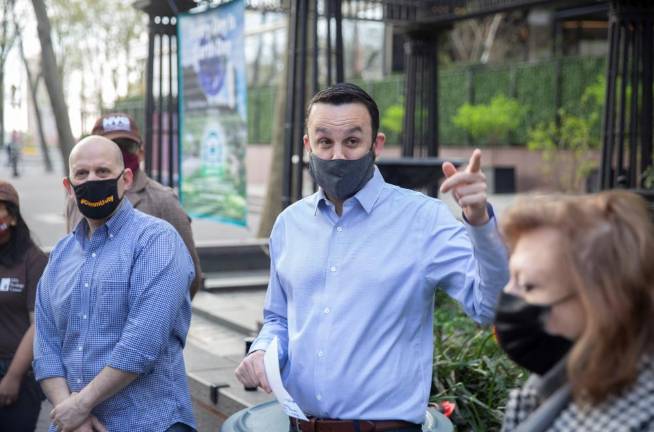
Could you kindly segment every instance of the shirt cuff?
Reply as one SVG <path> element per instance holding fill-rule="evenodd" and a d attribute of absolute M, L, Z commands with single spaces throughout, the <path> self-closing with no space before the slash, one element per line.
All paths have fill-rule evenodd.
<path fill-rule="evenodd" d="M 464 225 L 469 235 L 475 249 L 487 247 L 495 247 L 499 244 L 503 244 L 497 225 L 497 220 L 492 205 L 488 202 L 487 208 L 489 219 L 485 224 L 479 225 L 471 225 L 463 214 Z"/>
<path fill-rule="evenodd" d="M 248 353 L 248 355 L 256 351 L 263 351 L 265 352 L 272 341 L 272 338 L 265 337 L 263 338 L 257 338 L 253 343 Z M 278 346 L 278 360 L 280 365 L 280 369 L 283 369 L 287 361 L 286 348 L 281 346 L 281 340 Z"/>
<path fill-rule="evenodd" d="M 119 343 L 118 343 L 112 352 L 108 366 L 125 372 L 137 374 L 144 374 L 150 372 L 154 366 L 155 358 L 150 356 L 147 356 L 136 350 Z"/>
<path fill-rule="evenodd" d="M 272 339 L 264 338 L 257 338 L 252 344 L 250 349 L 248 353 L 249 354 L 253 353 L 255 351 L 266 351 L 269 345 L 272 341 Z"/>
<path fill-rule="evenodd" d="M 46 355 L 34 359 L 32 365 L 36 381 L 41 381 L 49 378 L 58 377 L 65 377 L 65 371 L 59 355 Z"/>

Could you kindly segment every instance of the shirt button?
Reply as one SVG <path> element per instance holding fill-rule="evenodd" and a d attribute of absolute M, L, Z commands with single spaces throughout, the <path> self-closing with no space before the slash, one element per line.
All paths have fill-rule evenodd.
<path fill-rule="evenodd" d="M 317 396 L 316 394 L 316 399 L 320 401 L 321 399 L 322 401 L 322 397 L 319 393 Z"/>
<path fill-rule="evenodd" d="M 343 228 L 339 226 L 339 227 L 336 228 L 337 232 L 342 232 L 343 230 Z"/>
<path fill-rule="evenodd" d="M 109 237 L 112 238 L 113 238 L 113 234 L 109 234 Z"/>
<path fill-rule="evenodd" d="M 78 346 L 78 351 L 82 351 L 83 347 L 82 346 Z"/>
<path fill-rule="evenodd" d="M 78 385 L 79 384 L 81 383 L 81 379 L 78 378 L 76 381 Z"/>
<path fill-rule="evenodd" d="M 330 271 L 332 272 L 336 272 L 336 268 L 335 266 L 331 266 Z"/>
<path fill-rule="evenodd" d="M 322 357 L 324 356 L 324 352 L 323 351 L 319 351 L 318 353 L 318 357 Z"/>
<path fill-rule="evenodd" d="M 328 314 L 330 313 L 330 309 L 331 308 L 327 307 L 324 309 L 324 314 Z"/>
<path fill-rule="evenodd" d="M 87 288 L 90 286 L 88 285 L 90 284 L 86 283 L 83 285 Z"/>
<path fill-rule="evenodd" d="M 87 319 L 87 315 L 83 315 L 83 319 Z"/>
<path fill-rule="evenodd" d="M 94 252 L 90 255 L 94 258 L 96 257 L 96 253 Z"/>

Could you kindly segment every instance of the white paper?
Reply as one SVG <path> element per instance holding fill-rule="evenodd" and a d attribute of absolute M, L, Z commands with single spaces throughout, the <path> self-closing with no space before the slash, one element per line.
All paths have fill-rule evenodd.
<path fill-rule="evenodd" d="M 278 348 L 278 338 L 274 337 L 273 341 L 269 345 L 265 353 L 264 358 L 265 371 L 268 382 L 276 398 L 287 415 L 303 420 L 309 420 L 288 392 L 284 387 L 282 382 L 279 365 Z"/>

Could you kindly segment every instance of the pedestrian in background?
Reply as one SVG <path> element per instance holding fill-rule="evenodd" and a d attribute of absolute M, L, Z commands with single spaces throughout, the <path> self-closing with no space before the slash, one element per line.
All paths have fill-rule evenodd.
<path fill-rule="evenodd" d="M 11 184 L 0 180 L 0 430 L 15 432 L 33 432 L 40 412 L 43 395 L 35 379 L 31 368 L 34 331 L 33 317 L 37 283 L 47 262 L 47 257 L 32 241 L 29 229 L 22 217 L 20 211 L 18 194 Z"/>
<path fill-rule="evenodd" d="M 534 373 L 522 388 L 511 393 L 507 404 L 503 432 L 637 432 L 654 431 L 654 264 L 654 231 L 645 201 L 633 193 L 622 191 L 608 191 L 584 197 L 534 198 L 520 200 L 504 216 L 501 229 L 510 247 L 511 280 L 500 297 L 496 319 L 496 333 L 500 345 L 515 362 Z"/>
<path fill-rule="evenodd" d="M 91 134 L 102 136 L 115 142 L 121 150 L 124 166 L 132 171 L 134 178 L 133 183 L 126 195 L 135 209 L 169 222 L 181 236 L 193 260 L 195 268 L 195 278 L 190 288 L 191 299 L 201 287 L 202 275 L 199 258 L 194 243 L 190 219 L 180 205 L 178 198 L 173 189 L 164 186 L 149 177 L 140 167 L 144 154 L 143 142 L 134 119 L 125 113 L 110 113 L 102 116 L 97 120 L 92 130 Z M 67 232 L 73 231 L 82 218 L 74 199 L 69 197 L 66 206 L 66 226 Z"/>
<path fill-rule="evenodd" d="M 19 177 L 20 174 L 19 169 L 19 165 L 21 157 L 21 141 L 19 133 L 17 131 L 13 131 L 11 135 L 11 139 L 7 146 L 7 151 L 9 162 L 12 168 L 12 177 Z"/>

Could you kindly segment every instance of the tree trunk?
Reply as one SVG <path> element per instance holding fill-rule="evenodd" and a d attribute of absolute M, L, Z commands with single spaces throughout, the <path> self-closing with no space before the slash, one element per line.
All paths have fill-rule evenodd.
<path fill-rule="evenodd" d="M 252 69 L 252 74 L 250 78 L 250 87 L 257 87 L 259 84 L 260 69 L 261 63 L 261 59 L 263 52 L 263 47 L 265 38 L 264 35 L 265 31 L 260 31 L 257 40 L 257 46 L 256 53 Z M 262 27 L 266 22 L 266 18 L 267 16 L 265 12 L 262 12 L 260 23 Z"/>
<path fill-rule="evenodd" d="M 38 103 L 37 97 L 39 77 L 35 79 L 29 66 L 29 63 L 25 55 L 23 47 L 22 38 L 19 41 L 19 53 L 23 62 L 26 72 L 32 103 L 34 107 L 36 123 L 39 137 L 40 149 L 43 156 L 44 165 L 46 172 L 52 172 L 53 170 L 52 164 L 45 136 L 41 114 Z"/>
<path fill-rule="evenodd" d="M 0 146 L 4 148 L 5 142 L 5 134 L 4 113 L 4 105 L 5 101 L 4 94 L 4 63 L 0 69 Z"/>
<path fill-rule="evenodd" d="M 281 204 L 284 149 L 284 126 L 283 128 L 286 100 L 286 75 L 288 59 L 288 50 L 286 50 L 283 72 L 278 75 L 278 77 L 273 125 L 272 147 L 270 164 L 270 173 L 268 181 L 264 206 L 261 215 L 257 236 L 260 238 L 265 238 L 269 237 L 278 214 L 282 211 Z"/>
<path fill-rule="evenodd" d="M 278 76 L 273 127 L 271 166 L 268 182 L 264 207 L 262 211 L 258 233 L 258 238 L 265 238 L 269 237 L 278 214 L 282 211 L 281 201 L 282 193 L 283 160 L 285 156 L 284 151 L 284 129 L 287 85 L 294 85 L 288 82 L 288 67 L 290 47 L 290 37 L 288 37 L 286 50 L 284 52 L 283 70 Z M 314 39 L 312 31 L 308 31 L 307 51 L 313 53 L 313 43 L 319 43 Z M 313 63 L 309 55 L 305 72 L 307 77 L 312 77 Z M 312 80 L 307 80 L 306 90 L 307 102 L 312 95 Z M 312 6 L 309 6 L 309 21 L 311 24 L 315 11 Z M 291 24 L 289 16 L 288 28 L 290 33 Z"/>
<path fill-rule="evenodd" d="M 5 103 L 4 94 L 4 69 L 8 53 L 11 48 L 13 37 L 10 40 L 8 25 L 9 27 L 9 15 L 10 11 L 13 12 L 13 4 L 6 0 L 3 1 L 2 20 L 2 32 L 0 44 L 1 44 L 0 55 L 0 65 L 1 63 L 0 72 L 0 148 L 4 148 L 5 142 L 4 101 Z"/>
<path fill-rule="evenodd" d="M 484 42 L 483 48 L 483 52 L 480 58 L 480 63 L 484 64 L 488 63 L 493 45 L 495 41 L 496 35 L 503 18 L 505 14 L 499 13 L 494 15 Z"/>
<path fill-rule="evenodd" d="M 274 82 L 274 78 L 278 73 L 273 63 L 268 69 L 266 76 L 261 83 L 264 85 L 269 85 Z M 272 53 L 271 58 L 275 59 L 278 58 L 278 39 L 277 32 L 272 32 L 272 36 L 273 40 L 271 46 Z"/>
<path fill-rule="evenodd" d="M 32 0 L 32 2 L 37 22 L 38 33 L 41 47 L 42 70 L 44 79 L 51 103 L 55 119 L 64 168 L 64 172 L 68 175 L 68 159 L 74 143 L 74 138 L 71 130 L 69 117 L 64 94 L 61 76 L 58 72 L 56 60 L 52 45 L 50 24 L 44 0 Z"/>

